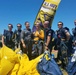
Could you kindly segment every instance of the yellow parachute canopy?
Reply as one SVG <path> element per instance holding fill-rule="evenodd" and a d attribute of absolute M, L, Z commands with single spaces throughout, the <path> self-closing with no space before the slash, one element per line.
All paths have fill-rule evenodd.
<path fill-rule="evenodd" d="M 19 55 L 21 54 L 16 54 L 17 51 L 20 51 L 18 50 L 15 51 L 15 52 L 11 49 L 5 46 L 4 47 L 0 49 L 0 75 L 39 75 L 39 74 L 36 69 L 37 63 L 38 63 L 40 59 L 43 55 L 40 56 L 35 59 L 34 59 L 30 61 L 27 55 L 25 54 Z"/>

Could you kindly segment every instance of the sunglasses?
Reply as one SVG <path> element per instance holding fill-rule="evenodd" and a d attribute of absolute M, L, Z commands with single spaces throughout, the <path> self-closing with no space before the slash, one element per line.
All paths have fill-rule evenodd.
<path fill-rule="evenodd" d="M 14 28 L 12 26 L 8 26 L 8 28 Z"/>
<path fill-rule="evenodd" d="M 43 25 L 47 25 L 49 24 L 45 24 Z"/>
<path fill-rule="evenodd" d="M 22 26 L 18 26 L 16 27 L 20 27 Z"/>
<path fill-rule="evenodd" d="M 35 26 L 38 27 L 40 26 Z"/>

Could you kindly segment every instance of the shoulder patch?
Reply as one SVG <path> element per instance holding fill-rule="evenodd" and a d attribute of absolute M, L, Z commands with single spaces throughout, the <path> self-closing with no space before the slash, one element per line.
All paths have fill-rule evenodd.
<path fill-rule="evenodd" d="M 50 36 L 51 34 L 52 33 L 47 34 Z"/>
<path fill-rule="evenodd" d="M 68 32 L 66 29 L 65 32 Z"/>

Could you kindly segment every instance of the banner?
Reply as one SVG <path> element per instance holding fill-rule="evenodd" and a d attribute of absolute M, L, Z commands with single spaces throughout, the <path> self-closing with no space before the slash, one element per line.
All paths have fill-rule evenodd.
<path fill-rule="evenodd" d="M 54 18 L 56 11 L 61 0 L 44 0 L 44 2 L 42 4 L 37 16 L 34 23 L 33 30 L 34 32 L 36 28 L 35 27 L 36 22 L 39 22 L 40 24 L 40 26 L 43 30 L 43 25 L 44 21 L 49 21 L 50 22 L 50 26 L 49 27 L 53 26 L 52 25 L 52 22 Z"/>

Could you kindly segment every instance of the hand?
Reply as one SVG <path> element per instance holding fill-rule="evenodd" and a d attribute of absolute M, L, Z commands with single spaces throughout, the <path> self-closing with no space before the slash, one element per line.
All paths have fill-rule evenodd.
<path fill-rule="evenodd" d="M 45 46 L 45 50 L 48 50 L 48 48 L 49 47 Z"/>
<path fill-rule="evenodd" d="M 46 42 L 45 45 L 46 46 L 48 46 Z"/>
<path fill-rule="evenodd" d="M 36 45 L 38 42 L 35 42 Z"/>
<path fill-rule="evenodd" d="M 39 36 L 39 32 L 38 31 L 37 36 Z"/>
<path fill-rule="evenodd" d="M 32 33 L 35 34 L 35 32 Z"/>
<path fill-rule="evenodd" d="M 5 44 L 2 45 L 5 46 Z"/>
<path fill-rule="evenodd" d="M 23 47 L 26 48 L 26 46 L 27 45 L 23 44 Z"/>

